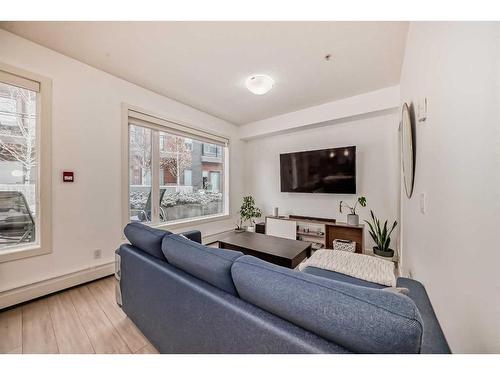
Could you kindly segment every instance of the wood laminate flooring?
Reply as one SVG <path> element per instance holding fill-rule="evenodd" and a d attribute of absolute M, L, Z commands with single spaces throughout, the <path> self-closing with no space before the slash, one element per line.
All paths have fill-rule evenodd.
<path fill-rule="evenodd" d="M 139 354 L 157 354 L 158 352 L 126 315 L 116 303 L 114 293 L 114 277 L 110 276 L 90 283 L 79 286 L 8 309 L 0 311 L 0 353 L 16 354 L 27 353 L 45 353 L 102 354 L 106 353 Z"/>

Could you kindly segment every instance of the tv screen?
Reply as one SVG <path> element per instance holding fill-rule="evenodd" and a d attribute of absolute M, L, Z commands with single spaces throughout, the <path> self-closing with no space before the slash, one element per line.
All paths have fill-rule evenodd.
<path fill-rule="evenodd" d="M 356 194 L 356 146 L 334 148 L 310 151 L 280 154 L 280 166 L 281 192 L 314 193 Z"/>

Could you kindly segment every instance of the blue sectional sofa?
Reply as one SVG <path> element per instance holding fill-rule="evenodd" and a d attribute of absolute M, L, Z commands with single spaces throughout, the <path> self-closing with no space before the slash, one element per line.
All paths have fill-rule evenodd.
<path fill-rule="evenodd" d="M 384 290 L 382 286 L 332 272 L 310 267 L 301 272 L 284 268 L 235 251 L 212 248 L 201 245 L 201 234 L 197 230 L 179 235 L 145 226 L 139 223 L 130 223 L 124 230 L 130 244 L 123 244 L 117 251 L 118 299 L 124 311 L 161 353 L 451 353 L 423 286 L 414 280 L 399 278 L 397 284 L 410 290 L 409 296 Z"/>

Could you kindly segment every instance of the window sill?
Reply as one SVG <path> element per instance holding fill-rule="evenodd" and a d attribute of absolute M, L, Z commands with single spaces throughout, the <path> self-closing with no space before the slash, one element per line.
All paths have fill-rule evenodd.
<path fill-rule="evenodd" d="M 0 263 L 2 263 L 20 259 L 42 255 L 48 254 L 52 252 L 50 249 L 44 249 L 39 245 L 31 245 L 33 246 L 18 247 L 4 250 L 0 250 Z"/>
<path fill-rule="evenodd" d="M 220 214 L 208 216 L 189 219 L 183 219 L 175 221 L 164 223 L 159 223 L 151 226 L 156 228 L 169 230 L 174 229 L 185 227 L 189 227 L 194 225 L 201 224 L 218 221 L 229 219 L 230 215 L 226 213 Z"/>

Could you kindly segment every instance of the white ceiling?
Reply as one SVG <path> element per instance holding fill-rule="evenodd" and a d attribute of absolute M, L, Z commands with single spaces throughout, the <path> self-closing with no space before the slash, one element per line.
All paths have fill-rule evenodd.
<path fill-rule="evenodd" d="M 407 22 L 1 22 L 0 27 L 97 68 L 154 91 L 239 125 L 397 84 L 399 80 L 408 26 Z M 264 73 L 273 77 L 276 83 L 274 89 L 264 96 L 252 95 L 244 86 L 244 80 L 253 73 Z M 330 63 L 323 60 L 326 54 L 333 55 Z"/>

